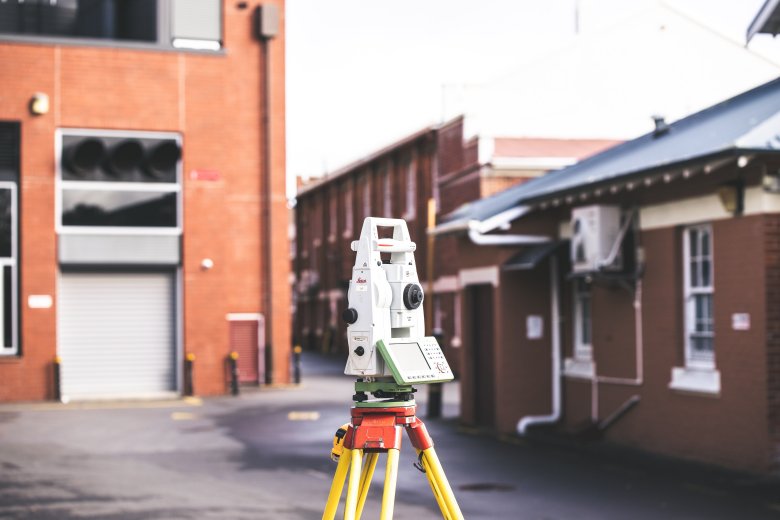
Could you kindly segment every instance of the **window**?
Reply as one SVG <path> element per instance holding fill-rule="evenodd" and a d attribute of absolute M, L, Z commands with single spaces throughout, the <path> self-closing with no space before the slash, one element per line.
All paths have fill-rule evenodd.
<path fill-rule="evenodd" d="M 442 295 L 434 293 L 433 298 L 433 329 L 432 333 L 437 334 L 443 334 L 443 325 L 444 313 L 442 309 Z"/>
<path fill-rule="evenodd" d="M 58 200 L 59 210 L 58 233 L 82 233 L 105 232 L 116 234 L 164 234 L 175 235 L 181 233 L 180 147 L 178 137 L 173 134 L 129 133 L 106 131 L 101 133 L 69 130 L 61 132 L 61 157 L 58 163 L 59 181 Z"/>
<path fill-rule="evenodd" d="M 0 355 L 17 355 L 19 351 L 18 328 L 18 216 L 17 191 L 19 177 L 20 151 L 20 127 L 18 123 L 0 122 Z"/>
<path fill-rule="evenodd" d="M 338 223 L 337 213 L 338 191 L 335 185 L 330 192 L 328 201 L 329 207 L 329 231 L 328 240 L 331 242 L 335 241 L 337 235 Z"/>
<path fill-rule="evenodd" d="M 348 179 L 344 186 L 344 210 L 345 214 L 344 237 L 351 237 L 353 228 L 354 212 L 352 194 L 352 189 L 354 182 L 352 179 Z"/>
<path fill-rule="evenodd" d="M 134 44 L 148 44 L 165 47 L 207 50 L 218 50 L 221 46 L 221 0 L 1 0 L 0 5 L 0 36 L 13 39 L 42 38 L 90 40 L 94 42 L 118 42 Z"/>
<path fill-rule="evenodd" d="M 385 168 L 382 175 L 383 183 L 383 216 L 388 218 L 392 218 L 392 193 L 391 178 L 390 171 L 386 168 Z"/>
<path fill-rule="evenodd" d="M 416 214 L 416 166 L 415 157 L 413 154 L 409 159 L 404 169 L 405 171 L 405 213 L 404 215 L 406 219 L 413 219 Z"/>
<path fill-rule="evenodd" d="M 574 329 L 574 359 L 592 361 L 592 337 L 591 314 L 591 290 L 589 285 L 584 279 L 576 279 L 574 286 Z"/>
<path fill-rule="evenodd" d="M 449 344 L 453 347 L 460 347 L 462 344 L 462 319 L 461 296 L 460 290 L 456 290 L 454 293 L 453 312 L 453 337 Z"/>
<path fill-rule="evenodd" d="M 684 293 L 685 317 L 685 352 L 686 366 L 692 368 L 714 368 L 715 363 L 714 354 L 713 290 L 712 229 L 707 225 L 688 227 L 684 233 L 684 278 L 685 282 Z"/>
<path fill-rule="evenodd" d="M 370 175 L 366 174 L 363 179 L 363 189 L 362 193 L 363 201 L 363 217 L 365 218 L 371 216 L 371 190 Z"/>

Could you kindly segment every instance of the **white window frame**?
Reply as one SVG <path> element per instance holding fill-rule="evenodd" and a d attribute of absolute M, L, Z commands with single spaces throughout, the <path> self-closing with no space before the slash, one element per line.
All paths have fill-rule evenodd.
<path fill-rule="evenodd" d="M 11 258 L 4 257 L 0 258 L 0 357 L 19 355 L 19 343 L 18 330 L 19 310 L 18 281 L 19 277 L 18 268 L 18 198 L 18 188 L 16 182 L 0 181 L 0 189 L 8 189 L 11 193 Z M 7 266 L 11 266 L 11 324 L 11 346 L 7 347 L 2 343 L 5 335 L 5 328 L 3 307 L 4 301 L 3 295 L 4 291 L 2 271 Z"/>
<path fill-rule="evenodd" d="M 701 224 L 684 228 L 683 238 L 684 285 L 683 289 L 684 305 L 684 324 L 685 368 L 711 370 L 715 369 L 714 330 L 714 273 L 713 240 L 712 226 L 708 224 Z M 712 323 L 712 332 L 708 334 L 700 332 L 697 334 L 712 338 L 713 346 L 711 358 L 703 360 L 701 353 L 695 353 L 692 345 L 691 336 L 696 333 L 696 303 L 695 295 L 710 295 L 710 319 Z M 701 233 L 706 231 L 709 241 L 709 249 L 706 256 L 701 254 L 701 238 L 699 238 L 699 255 L 695 258 L 702 259 L 709 262 L 710 269 L 709 274 L 709 285 L 693 287 L 692 283 L 691 262 L 695 259 L 691 258 L 690 241 L 690 234 L 694 231 Z"/>
<path fill-rule="evenodd" d="M 453 336 L 450 342 L 450 346 L 457 348 L 462 346 L 462 323 L 461 300 L 461 290 L 456 289 L 453 296 Z"/>
<path fill-rule="evenodd" d="M 593 360 L 592 335 L 592 295 L 591 286 L 581 279 L 576 279 L 572 285 L 572 302 L 573 352 L 571 357 L 564 360 L 563 372 L 565 376 L 574 378 L 591 379 L 595 377 L 595 366 Z M 590 342 L 585 342 L 583 336 L 583 329 L 585 316 L 583 302 L 588 301 L 588 326 L 590 333 Z"/>
<path fill-rule="evenodd" d="M 181 149 L 183 145 L 182 137 L 179 133 L 161 132 L 128 131 L 63 128 L 55 131 L 55 230 L 57 234 L 96 235 L 158 235 L 177 236 L 182 234 L 183 222 L 182 159 L 176 163 L 176 182 L 121 182 L 64 180 L 62 174 L 63 136 L 103 137 L 149 139 L 174 139 Z M 164 193 L 177 193 L 176 204 L 176 227 L 107 226 L 82 226 L 66 225 L 62 224 L 63 192 L 68 190 L 89 191 L 118 191 Z"/>
<path fill-rule="evenodd" d="M 156 7 L 156 40 L 128 40 L 82 36 L 71 36 L 36 34 L 30 33 L 24 34 L 0 33 L 0 41 L 46 43 L 54 45 L 68 45 L 138 49 L 150 49 L 154 50 L 165 49 L 208 53 L 223 52 L 224 33 L 222 29 L 224 24 L 222 6 L 220 0 L 198 0 L 196 8 L 199 12 L 216 18 L 214 28 L 220 33 L 215 35 L 204 34 L 184 37 L 176 31 L 176 21 L 182 18 L 191 18 L 193 8 L 191 0 L 158 0 Z M 50 0 L 50 4 L 56 4 L 56 0 Z"/>
<path fill-rule="evenodd" d="M 584 361 L 592 361 L 592 296 L 591 287 L 583 280 L 575 280 L 573 285 L 574 311 L 574 347 L 573 352 L 575 360 Z M 585 341 L 583 332 L 586 325 L 589 332 L 589 341 Z M 585 302 L 587 302 L 587 316 L 585 316 Z M 587 318 L 587 324 L 584 322 Z"/>

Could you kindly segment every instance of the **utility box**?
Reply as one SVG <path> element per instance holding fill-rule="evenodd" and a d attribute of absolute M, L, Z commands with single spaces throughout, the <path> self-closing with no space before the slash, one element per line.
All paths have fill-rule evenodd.
<path fill-rule="evenodd" d="M 619 206 L 597 205 L 573 208 L 571 222 L 572 235 L 571 242 L 571 259 L 574 272 L 578 273 L 621 270 L 622 260 L 619 250 L 613 261 L 608 262 L 610 254 L 619 239 L 621 211 Z"/>

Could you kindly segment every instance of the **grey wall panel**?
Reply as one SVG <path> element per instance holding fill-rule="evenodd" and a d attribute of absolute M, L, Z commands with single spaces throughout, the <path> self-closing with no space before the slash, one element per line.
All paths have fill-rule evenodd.
<path fill-rule="evenodd" d="M 58 250 L 59 262 L 66 265 L 83 264 L 164 265 L 179 265 L 181 257 L 180 236 L 158 235 L 91 235 L 59 234 L 58 239 Z"/>
<path fill-rule="evenodd" d="M 171 395 L 175 390 L 176 373 L 175 338 L 175 277 L 173 273 L 78 273 L 62 273 L 60 280 L 58 308 L 58 352 L 61 359 L 61 386 L 63 399 L 143 398 Z"/>

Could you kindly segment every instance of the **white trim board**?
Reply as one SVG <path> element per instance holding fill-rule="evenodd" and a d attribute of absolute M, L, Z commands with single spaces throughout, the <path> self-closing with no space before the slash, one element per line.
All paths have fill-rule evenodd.
<path fill-rule="evenodd" d="M 443 276 L 436 279 L 433 284 L 433 291 L 435 294 L 440 293 L 456 292 L 459 288 L 458 281 L 458 276 L 454 275 L 450 275 L 448 276 Z"/>
<path fill-rule="evenodd" d="M 731 214 L 724 209 L 717 194 L 711 194 L 703 196 L 687 198 L 661 204 L 647 206 L 640 208 L 640 229 L 645 230 L 717 220 L 732 218 Z M 760 187 L 751 187 L 745 190 L 744 207 L 743 215 L 753 215 L 769 213 L 780 213 L 780 194 L 767 193 Z"/>
<path fill-rule="evenodd" d="M 469 285 L 490 284 L 494 287 L 499 287 L 499 270 L 498 266 L 488 266 L 486 267 L 464 269 L 460 270 L 458 276 L 460 288 Z"/>

